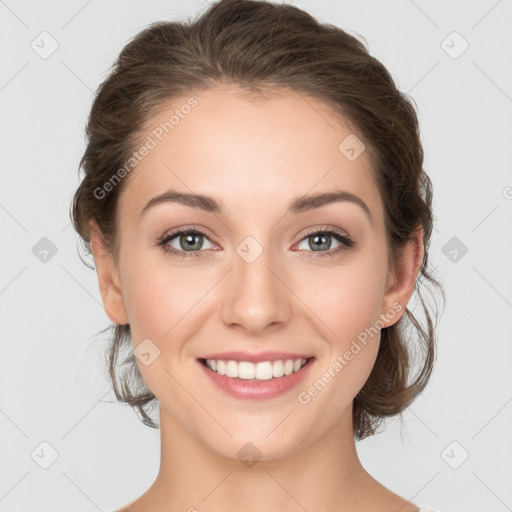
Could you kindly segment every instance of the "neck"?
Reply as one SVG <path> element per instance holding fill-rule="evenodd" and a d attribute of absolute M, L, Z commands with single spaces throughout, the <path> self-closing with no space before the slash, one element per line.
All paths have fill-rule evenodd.
<path fill-rule="evenodd" d="M 367 489 L 369 483 L 379 485 L 364 469 L 359 460 L 354 441 L 351 412 L 341 417 L 340 422 L 314 442 L 298 448 L 295 452 L 273 460 L 265 460 L 264 453 L 259 461 L 241 460 L 224 457 L 204 445 L 161 407 L 160 412 L 161 446 L 161 461 L 159 474 L 152 486 L 142 498 L 140 510 L 150 509 L 155 512 L 207 510 L 213 512 L 278 510 L 282 512 L 297 511 L 298 507 L 308 510 L 352 510 L 359 502 L 362 490 Z M 251 448 L 247 444 L 246 452 L 251 454 Z"/>

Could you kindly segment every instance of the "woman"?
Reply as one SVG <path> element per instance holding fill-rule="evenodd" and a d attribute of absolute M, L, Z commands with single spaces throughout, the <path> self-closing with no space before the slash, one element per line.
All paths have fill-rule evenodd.
<path fill-rule="evenodd" d="M 428 320 L 425 330 L 406 307 L 420 280 L 439 286 L 428 270 L 428 250 L 432 228 L 431 183 L 422 168 L 423 156 L 415 110 L 380 62 L 370 56 L 361 42 L 336 27 L 319 23 L 308 14 L 292 6 L 244 0 L 224 0 L 212 5 L 196 22 L 156 22 L 128 43 L 96 95 L 87 126 L 88 145 L 81 161 L 85 176 L 75 195 L 72 214 L 74 226 L 94 257 L 104 309 L 114 325 L 108 361 L 116 398 L 135 407 L 144 423 L 161 430 L 161 462 L 159 474 L 149 490 L 122 511 L 317 511 L 426 511 L 381 485 L 361 466 L 354 441 L 375 434 L 383 418 L 401 413 L 427 385 L 435 357 L 435 336 L 428 306 L 421 301 Z M 129 352 L 121 373 L 116 362 L 122 349 Z M 158 402 L 159 426 L 149 415 Z M 420 370 L 412 375 L 412 365 L 418 363 Z"/>

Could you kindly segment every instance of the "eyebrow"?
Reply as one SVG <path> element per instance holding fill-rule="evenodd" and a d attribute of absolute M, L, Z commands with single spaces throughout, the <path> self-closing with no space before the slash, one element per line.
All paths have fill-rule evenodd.
<path fill-rule="evenodd" d="M 287 213 L 297 214 L 317 209 L 328 204 L 343 202 L 349 202 L 358 205 L 367 215 L 371 223 L 373 223 L 371 213 L 366 203 L 359 197 L 347 191 L 337 189 L 331 192 L 319 193 L 315 195 L 304 195 L 293 200 L 289 205 Z M 223 204 L 212 197 L 201 194 L 187 193 L 180 192 L 173 190 L 170 190 L 149 200 L 140 213 L 140 218 L 150 209 L 158 204 L 167 203 L 176 203 L 211 213 L 218 213 L 223 214 L 225 211 Z"/>

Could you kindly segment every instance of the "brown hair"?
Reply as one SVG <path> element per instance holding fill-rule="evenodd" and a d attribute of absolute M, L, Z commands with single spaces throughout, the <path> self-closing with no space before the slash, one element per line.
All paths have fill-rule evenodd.
<path fill-rule="evenodd" d="M 131 156 L 148 120 L 173 98 L 225 84 L 234 84 L 251 93 L 289 89 L 323 100 L 357 128 L 371 156 L 376 180 L 384 201 L 389 260 L 394 263 L 416 227 L 423 228 L 424 256 L 415 289 L 426 318 L 426 326 L 422 325 L 408 308 L 397 323 L 381 330 L 381 342 L 375 365 L 367 381 L 353 401 L 353 419 L 355 438 L 362 439 L 375 433 L 383 418 L 401 413 L 423 390 L 432 372 L 436 351 L 436 343 L 431 308 L 421 295 L 420 288 L 425 283 L 444 291 L 429 269 L 428 252 L 433 222 L 431 181 L 423 170 L 423 153 L 415 110 L 407 96 L 398 90 L 386 68 L 370 54 L 362 42 L 338 27 L 321 23 L 297 7 L 250 0 L 222 0 L 210 6 L 196 21 L 153 23 L 134 37 L 123 49 L 109 74 L 97 90 L 86 128 L 87 146 L 80 163 L 84 177 L 74 196 L 71 213 L 73 222 L 86 250 L 90 255 L 89 219 L 96 219 L 106 245 L 116 257 L 116 208 L 126 177 L 99 200 L 96 193 Z M 107 356 L 108 370 L 117 399 L 134 407 L 143 423 L 152 427 L 158 426 L 147 414 L 157 401 L 142 379 L 132 350 L 129 325 L 111 325 L 112 335 Z M 118 375 L 117 360 L 124 349 L 123 371 Z M 413 342 L 406 327 L 412 327 L 418 338 Z"/>

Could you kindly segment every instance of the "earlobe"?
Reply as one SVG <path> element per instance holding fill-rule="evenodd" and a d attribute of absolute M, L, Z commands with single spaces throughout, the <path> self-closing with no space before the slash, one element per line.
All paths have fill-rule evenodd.
<path fill-rule="evenodd" d="M 385 327 L 389 327 L 397 322 L 404 313 L 414 290 L 415 284 L 422 264 L 424 252 L 423 243 L 423 231 L 420 225 L 414 231 L 412 235 L 412 239 L 407 243 L 398 259 L 396 271 L 388 275 L 388 287 L 384 298 L 382 315 L 386 316 L 387 311 L 400 311 L 397 316 L 394 312 L 390 317 L 389 322 L 385 323 Z"/>
<path fill-rule="evenodd" d="M 105 311 L 110 320 L 119 325 L 129 324 L 124 304 L 120 283 L 118 270 L 113 259 L 112 253 L 106 248 L 101 231 L 94 219 L 89 221 L 91 251 L 92 251 L 95 260 L 99 287 Z"/>

